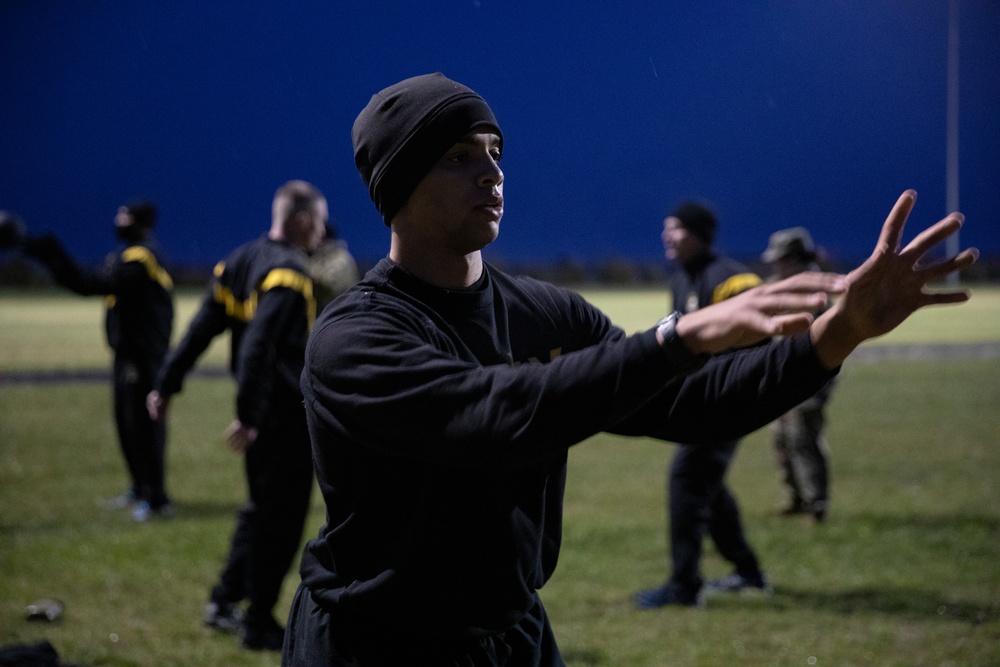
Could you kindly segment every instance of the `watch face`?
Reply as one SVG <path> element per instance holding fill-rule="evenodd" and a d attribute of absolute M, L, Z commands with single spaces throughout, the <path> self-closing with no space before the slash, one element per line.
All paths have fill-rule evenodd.
<path fill-rule="evenodd" d="M 657 324 L 657 331 L 665 344 L 669 337 L 673 335 L 675 325 L 678 315 L 676 311 L 661 319 Z"/>

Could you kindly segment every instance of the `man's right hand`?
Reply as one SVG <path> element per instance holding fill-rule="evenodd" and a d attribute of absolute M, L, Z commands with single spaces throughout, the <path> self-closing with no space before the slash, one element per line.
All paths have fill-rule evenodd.
<path fill-rule="evenodd" d="M 148 413 L 151 419 L 155 421 L 159 421 L 165 417 L 169 404 L 169 397 L 164 397 L 158 391 L 154 390 L 146 396 L 146 405 Z"/>

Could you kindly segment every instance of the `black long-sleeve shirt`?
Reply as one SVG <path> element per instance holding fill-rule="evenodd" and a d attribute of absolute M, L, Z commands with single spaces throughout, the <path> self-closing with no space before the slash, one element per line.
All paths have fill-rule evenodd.
<path fill-rule="evenodd" d="M 198 312 L 194 316 L 183 339 L 170 354 L 161 372 L 157 385 L 160 392 L 166 396 L 180 392 L 184 378 L 214 338 L 229 328 L 231 335 L 231 369 L 237 379 L 237 417 L 247 426 L 258 426 L 265 411 L 275 398 L 301 400 L 299 381 L 303 366 L 305 344 L 315 315 L 315 301 L 307 271 L 305 253 L 285 242 L 262 237 L 238 247 L 216 266 Z"/>
<path fill-rule="evenodd" d="M 386 259 L 324 311 L 311 337 L 302 381 L 319 483 L 327 508 L 327 524 L 306 548 L 301 567 L 303 581 L 317 601 L 337 617 L 348 618 L 370 629 L 455 640 L 484 636 L 516 625 L 554 569 L 560 547 L 562 511 L 568 447 L 600 431 L 693 442 L 731 437 L 754 430 L 817 389 L 830 375 L 818 362 L 807 335 L 713 359 L 697 374 L 681 378 L 662 353 L 652 330 L 629 337 L 577 294 L 528 278 L 513 278 L 488 266 L 477 289 L 460 291 L 431 288 Z"/>

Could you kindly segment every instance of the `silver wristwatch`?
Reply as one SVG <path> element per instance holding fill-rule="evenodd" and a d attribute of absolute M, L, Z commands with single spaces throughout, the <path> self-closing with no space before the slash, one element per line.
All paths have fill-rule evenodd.
<path fill-rule="evenodd" d="M 697 354 L 691 351 L 676 332 L 676 323 L 682 316 L 679 311 L 674 311 L 660 320 L 656 325 L 656 329 L 662 341 L 661 349 L 675 368 L 682 373 L 689 373 L 699 369 L 709 360 L 710 354 Z"/>

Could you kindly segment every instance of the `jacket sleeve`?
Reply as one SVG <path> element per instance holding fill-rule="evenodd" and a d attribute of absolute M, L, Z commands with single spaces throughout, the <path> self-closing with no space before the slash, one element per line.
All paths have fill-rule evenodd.
<path fill-rule="evenodd" d="M 389 457 L 429 461 L 448 466 L 518 466 L 531 459 L 547 457 L 602 431 L 680 441 L 700 442 L 754 430 L 815 391 L 830 375 L 819 366 L 807 337 L 742 351 L 715 359 L 694 376 L 680 377 L 661 352 L 652 330 L 621 339 L 612 339 L 563 355 L 546 364 L 480 366 L 460 360 L 435 341 L 433 328 L 421 333 L 419 321 L 405 322 L 385 313 L 363 313 L 330 318 L 314 334 L 307 351 L 303 388 L 314 429 L 344 445 L 377 450 Z"/>
<path fill-rule="evenodd" d="M 266 281 L 259 291 L 254 315 L 247 324 L 239 349 L 237 364 L 237 416 L 243 424 L 254 427 L 259 426 L 260 420 L 278 386 L 290 383 L 277 376 L 284 370 L 279 363 L 284 348 L 299 346 L 300 360 L 308 331 L 307 299 L 302 290 L 291 284 L 268 285 Z M 288 271 L 284 275 L 309 280 L 300 274 Z M 290 382 L 293 387 L 298 387 L 298 373 Z M 295 371 L 302 370 L 300 364 Z"/>
<path fill-rule="evenodd" d="M 209 287 L 208 292 L 203 299 L 198 311 L 192 319 L 184 336 L 178 345 L 169 354 L 159 375 L 157 382 L 157 390 L 166 397 L 182 391 L 184 378 L 211 343 L 214 338 L 224 332 L 228 325 L 228 318 L 224 306 L 213 298 L 213 288 Z"/>
<path fill-rule="evenodd" d="M 60 285 L 83 296 L 116 294 L 119 285 L 123 280 L 122 271 L 140 271 L 141 267 L 130 267 L 126 264 L 115 262 L 112 269 L 97 270 L 81 266 L 69 255 L 59 240 L 50 234 L 30 239 L 25 246 L 25 251 L 46 266 Z"/>
<path fill-rule="evenodd" d="M 733 439 L 747 434 L 767 424 L 823 387 L 839 370 L 831 372 L 821 366 L 807 333 L 793 337 L 777 339 L 766 344 L 733 351 L 714 357 L 700 370 L 688 376 L 675 379 L 651 401 L 609 430 L 620 434 L 653 437 L 675 442 L 700 443 Z"/>
<path fill-rule="evenodd" d="M 483 366 L 463 360 L 447 349 L 447 341 L 434 338 L 441 334 L 415 317 L 369 312 L 326 319 L 310 340 L 302 384 L 308 407 L 324 432 L 332 434 L 341 443 L 381 451 L 381 455 L 427 461 L 449 466 L 521 466 L 527 459 L 547 457 L 621 421 L 664 387 L 672 372 L 651 331 L 559 356 L 549 363 Z"/>

